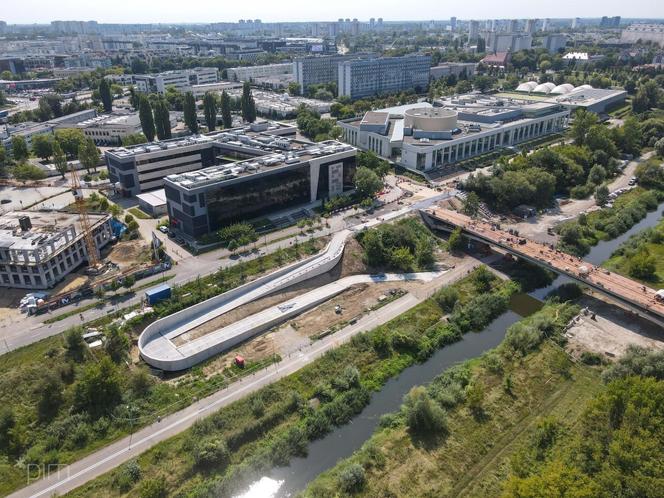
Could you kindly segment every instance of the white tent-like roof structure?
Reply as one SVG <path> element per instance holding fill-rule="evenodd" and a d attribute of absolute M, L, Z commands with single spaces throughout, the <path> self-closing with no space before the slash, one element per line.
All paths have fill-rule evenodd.
<path fill-rule="evenodd" d="M 549 82 L 545 83 L 543 83 L 537 86 L 533 91 L 537 93 L 547 93 L 545 94 L 551 93 L 551 91 L 557 86 L 553 83 Z"/>
<path fill-rule="evenodd" d="M 574 86 L 568 83 L 564 83 L 560 85 L 559 85 L 552 89 L 550 93 L 553 94 L 565 94 L 569 93 L 574 90 Z"/>
<path fill-rule="evenodd" d="M 538 85 L 538 83 L 534 81 L 530 81 L 522 83 L 516 88 L 516 91 L 525 92 L 530 92 L 534 90 Z"/>

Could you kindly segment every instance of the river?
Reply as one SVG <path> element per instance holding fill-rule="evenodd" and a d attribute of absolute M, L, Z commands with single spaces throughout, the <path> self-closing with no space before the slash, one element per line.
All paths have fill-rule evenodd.
<path fill-rule="evenodd" d="M 541 300 L 551 291 L 570 279 L 559 277 L 550 285 L 527 294 L 514 295 L 510 303 L 510 309 L 495 320 L 481 332 L 465 334 L 461 341 L 440 349 L 428 360 L 405 369 L 398 377 L 389 380 L 379 392 L 373 394 L 369 405 L 348 424 L 335 429 L 324 438 L 310 443 L 307 456 L 293 458 L 288 466 L 275 468 L 251 486 L 247 491 L 235 498 L 283 498 L 293 496 L 306 487 L 316 476 L 334 466 L 338 460 L 348 457 L 368 440 L 375 430 L 382 415 L 398 410 L 404 396 L 412 387 L 429 383 L 435 377 L 454 364 L 477 357 L 501 343 L 510 325 L 535 312 L 542 306 Z M 658 223 L 664 203 L 625 233 L 615 239 L 598 243 L 584 259 L 596 266 L 608 259 L 615 249 L 631 236 Z"/>

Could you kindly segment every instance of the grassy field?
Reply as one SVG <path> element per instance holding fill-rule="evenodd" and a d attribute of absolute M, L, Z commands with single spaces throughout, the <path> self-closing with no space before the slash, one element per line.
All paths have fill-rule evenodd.
<path fill-rule="evenodd" d="M 137 207 L 133 207 L 128 209 L 129 214 L 130 213 L 136 218 L 144 220 L 148 219 L 152 219 L 152 216 L 151 216 L 143 211 Z"/>
<path fill-rule="evenodd" d="M 143 489 L 161 483 L 163 496 L 230 496 L 252 480 L 256 473 L 287 462 L 292 456 L 305 453 L 308 442 L 323 436 L 335 426 L 347 423 L 368 403 L 371 391 L 378 390 L 387 381 L 437 348 L 458 340 L 460 336 L 446 337 L 432 345 L 427 338 L 432 330 L 438 330 L 443 310 L 435 299 L 429 299 L 388 323 L 367 333 L 356 336 L 352 341 L 333 350 L 301 370 L 221 410 L 182 434 L 163 442 L 141 455 L 137 460 L 105 475 L 72 492 L 71 496 L 121 496 L 128 492 L 142 495 Z M 454 285 L 462 308 L 469 315 L 477 308 L 475 273 Z M 222 445 L 228 450 L 223 459 L 210 465 L 200 465 L 200 445 Z M 513 292 L 511 284 L 493 279 L 491 295 Z M 140 471 L 132 472 L 131 482 L 126 482 L 128 473 L 136 467 Z M 385 350 L 386 341 L 391 345 Z"/>
<path fill-rule="evenodd" d="M 449 371 L 446 379 L 468 377 L 466 393 L 470 392 L 472 386 L 482 386 L 481 407 L 471 408 L 470 394 L 466 394 L 466 401 L 447 411 L 447 431 L 438 437 L 415 437 L 399 415 L 384 418 L 378 431 L 351 457 L 338 463 L 333 469 L 322 474 L 308 486 L 302 496 L 319 498 L 344 496 L 399 497 L 421 496 L 425 497 L 498 496 L 510 469 L 510 459 L 521 447 L 529 442 L 543 419 L 553 417 L 568 429 L 574 426 L 589 400 L 603 388 L 598 372 L 586 366 L 571 364 L 558 345 L 545 341 L 539 349 L 523 357 L 506 353 L 504 347 Z M 365 484 L 353 493 L 343 493 L 344 476 L 350 468 L 359 465 L 364 469 Z M 442 400 L 444 396 L 436 396 L 436 383 L 447 385 L 435 379 L 429 389 L 433 399 Z M 560 308 L 548 307 L 538 314 L 565 312 Z"/>

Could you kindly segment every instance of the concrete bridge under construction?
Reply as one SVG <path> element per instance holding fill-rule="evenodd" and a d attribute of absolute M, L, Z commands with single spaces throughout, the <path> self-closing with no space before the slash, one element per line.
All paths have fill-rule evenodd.
<path fill-rule="evenodd" d="M 557 250 L 550 245 L 533 241 L 501 229 L 499 225 L 476 220 L 457 212 L 440 208 L 420 210 L 424 219 L 431 228 L 450 232 L 459 226 L 464 235 L 470 239 L 498 248 L 517 257 L 564 276 L 593 289 L 618 303 L 623 307 L 645 318 L 661 327 L 664 327 L 664 302 L 659 299 L 656 290 L 630 279 L 591 264 L 578 257 Z"/>

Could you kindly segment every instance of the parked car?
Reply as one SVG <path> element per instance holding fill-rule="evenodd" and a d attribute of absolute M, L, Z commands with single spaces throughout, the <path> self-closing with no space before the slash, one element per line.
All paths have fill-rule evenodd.
<path fill-rule="evenodd" d="M 161 232 L 165 234 L 169 233 L 169 230 L 167 226 L 166 226 L 163 225 L 158 228 Z"/>

